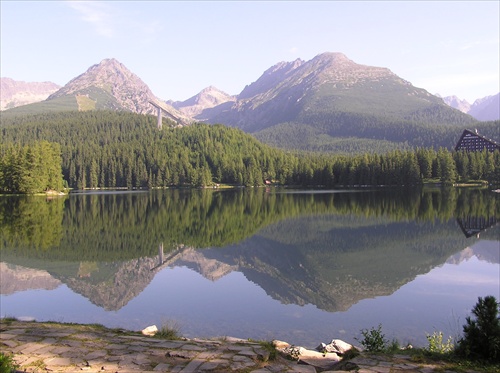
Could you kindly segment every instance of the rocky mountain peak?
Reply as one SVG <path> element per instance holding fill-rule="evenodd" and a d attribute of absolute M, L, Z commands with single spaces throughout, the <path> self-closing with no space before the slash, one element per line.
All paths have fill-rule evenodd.
<path fill-rule="evenodd" d="M 208 105 L 211 107 L 221 104 L 230 100 L 234 100 L 234 96 L 232 96 L 224 92 L 213 86 L 209 86 L 201 91 L 199 94 L 194 96 L 190 99 L 186 101 L 186 103 L 193 99 L 195 103 L 202 105 Z"/>
<path fill-rule="evenodd" d="M 92 66 L 84 73 L 73 79 L 58 91 L 49 97 L 50 99 L 66 95 L 82 93 L 81 91 L 94 87 L 100 88 L 115 98 L 122 107 L 133 112 L 140 113 L 152 113 L 153 109 L 147 101 L 157 100 L 150 89 L 143 81 L 115 59 L 105 59 L 98 64 Z"/>
<path fill-rule="evenodd" d="M 454 96 L 448 96 L 443 98 L 443 101 L 448 105 L 465 113 L 468 113 L 471 107 L 471 104 L 465 100 L 462 100 L 456 96 L 452 95 Z"/>
<path fill-rule="evenodd" d="M 182 102 L 169 102 L 173 107 L 181 111 L 185 115 L 189 117 L 197 117 L 204 111 L 229 102 L 233 102 L 237 99 L 213 86 L 206 87 L 196 95 Z"/>
<path fill-rule="evenodd" d="M 121 63 L 113 58 L 102 60 L 99 64 L 95 64 L 88 69 L 87 72 L 81 75 L 86 75 L 95 79 L 99 81 L 107 81 L 123 82 L 124 80 L 128 80 L 134 83 L 143 84 L 145 85 L 138 77 L 129 70 Z"/>
<path fill-rule="evenodd" d="M 326 52 L 318 55 L 314 57 L 311 61 L 314 62 L 332 63 L 341 65 L 342 64 L 354 64 L 354 62 L 347 57 L 347 56 L 342 53 L 338 52 Z"/>
<path fill-rule="evenodd" d="M 318 55 L 309 62 L 309 68 L 311 72 L 315 72 L 321 82 L 340 83 L 347 83 L 349 86 L 366 80 L 375 81 L 388 77 L 394 78 L 398 77 L 387 68 L 370 66 L 360 64 L 356 63 L 345 56 L 344 54 L 336 52 L 328 52 Z M 404 81 L 399 78 L 402 82 Z"/>
<path fill-rule="evenodd" d="M 154 95 L 150 89 L 138 76 L 133 73 L 124 65 L 114 58 L 103 59 L 99 64 L 92 65 L 87 71 L 73 79 L 62 88 L 50 96 L 48 100 L 67 95 L 81 96 L 85 96 L 97 104 L 101 101 L 110 99 L 115 102 L 111 104 L 105 105 L 105 108 L 119 109 L 123 109 L 142 114 L 156 114 L 156 109 L 149 102 L 161 103 L 163 108 L 174 118 L 183 123 L 188 123 L 190 120 L 172 107 L 162 102 Z M 95 87 L 102 93 L 96 93 Z"/>
<path fill-rule="evenodd" d="M 441 98 L 447 105 L 470 115 L 476 119 L 482 121 L 500 120 L 500 92 L 498 94 L 477 99 L 471 104 L 466 100 L 462 100 L 456 96 L 449 96 Z M 442 96 L 436 95 L 440 98 Z"/>

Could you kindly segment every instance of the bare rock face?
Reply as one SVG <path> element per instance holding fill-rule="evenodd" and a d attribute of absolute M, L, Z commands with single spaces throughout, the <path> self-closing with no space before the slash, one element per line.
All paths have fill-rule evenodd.
<path fill-rule="evenodd" d="M 457 96 L 448 96 L 443 98 L 443 101 L 448 105 L 454 108 L 459 110 L 464 113 L 468 113 L 471 107 L 471 104 L 467 102 L 469 101 L 459 99 Z"/>
<path fill-rule="evenodd" d="M 0 80 L 0 110 L 4 110 L 28 104 L 42 101 L 58 90 L 60 86 L 51 82 L 31 82 L 17 81 L 3 76 Z"/>
<path fill-rule="evenodd" d="M 136 75 L 115 59 L 105 59 L 98 64 L 92 66 L 84 73 L 73 79 L 62 88 L 48 97 L 48 100 L 68 95 L 81 96 L 92 96 L 91 92 L 93 88 L 97 88 L 103 91 L 115 100 L 119 107 L 106 107 L 109 109 L 124 109 L 135 113 L 144 114 L 156 114 L 156 108 L 149 102 L 154 102 L 159 105 L 174 118 L 183 123 L 187 123 L 191 120 L 171 106 L 163 102 L 155 96 L 147 85 Z M 89 97 L 97 102 L 101 98 Z"/>
<path fill-rule="evenodd" d="M 481 121 L 491 121 L 500 119 L 500 93 L 492 96 L 485 97 L 475 101 L 468 112 L 468 114 Z"/>
<path fill-rule="evenodd" d="M 300 59 L 298 59 L 292 62 L 280 62 L 267 70 L 263 74 L 258 80 L 251 84 L 246 86 L 238 96 L 238 99 L 247 99 L 259 94 L 263 93 L 275 87 L 282 81 L 286 79 L 299 67 L 305 62 Z"/>
<path fill-rule="evenodd" d="M 228 94 L 212 86 L 209 86 L 201 91 L 201 92 L 185 101 L 170 102 L 172 106 L 180 111 L 188 117 L 198 118 L 204 111 L 216 107 L 225 103 L 236 101 L 236 97 Z"/>
<path fill-rule="evenodd" d="M 471 104 L 465 100 L 461 100 L 456 96 L 448 96 L 443 98 L 443 101 L 448 105 L 470 115 L 476 119 L 482 121 L 492 121 L 500 119 L 500 92 L 498 94 L 477 99 Z"/>
<path fill-rule="evenodd" d="M 1 279 L 0 294 L 7 295 L 22 291 L 33 290 L 38 289 L 53 290 L 63 283 L 59 280 L 54 278 L 48 272 L 5 263 L 6 262 L 0 262 L 0 277 Z"/>
<path fill-rule="evenodd" d="M 88 299 L 94 304 L 107 310 L 117 311 L 123 307 L 132 299 L 138 296 L 148 285 L 154 277 L 157 271 L 151 270 L 157 263 L 157 258 L 142 257 L 136 259 L 120 262 L 104 263 L 103 267 L 113 267 L 112 276 L 103 281 L 99 280 L 95 281 L 92 274 L 85 271 L 81 271 L 78 276 L 66 277 L 60 279 L 72 290 Z"/>
<path fill-rule="evenodd" d="M 147 85 L 138 77 L 130 71 L 122 64 L 115 59 L 106 59 L 97 64 L 92 66 L 84 73 L 73 79 L 62 88 L 50 96 L 48 100 L 66 95 L 74 95 L 85 89 L 92 87 L 97 87 L 102 89 L 114 97 L 123 108 L 138 113 L 145 114 L 154 112 L 154 108 L 149 104 L 149 100 L 155 100 L 155 97 Z"/>

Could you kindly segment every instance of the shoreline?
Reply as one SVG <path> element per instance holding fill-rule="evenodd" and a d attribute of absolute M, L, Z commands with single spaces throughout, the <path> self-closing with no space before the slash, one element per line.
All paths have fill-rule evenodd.
<path fill-rule="evenodd" d="M 110 329 L 100 325 L 51 322 L 21 321 L 3 317 L 0 321 L 0 344 L 2 353 L 12 356 L 14 363 L 24 372 L 40 372 L 44 371 L 63 372 L 85 371 L 90 372 L 170 372 L 174 373 L 203 372 L 267 373 L 294 372 L 310 373 L 340 371 L 353 371 L 365 373 L 401 372 L 416 373 L 442 372 L 449 369 L 449 362 L 437 359 L 425 359 L 408 351 L 399 351 L 395 353 L 380 353 L 374 354 L 363 352 L 343 360 L 334 357 L 335 353 L 300 351 L 301 347 L 289 345 L 285 342 L 273 341 L 272 343 L 227 337 L 215 339 L 184 338 L 168 339 L 146 336 L 140 333 L 121 329 Z M 278 343 L 286 345 L 298 355 L 285 354 Z"/>

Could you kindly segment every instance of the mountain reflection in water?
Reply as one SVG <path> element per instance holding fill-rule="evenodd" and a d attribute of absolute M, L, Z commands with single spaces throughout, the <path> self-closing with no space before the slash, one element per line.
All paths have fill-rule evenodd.
<path fill-rule="evenodd" d="M 259 339 L 280 338 L 296 344 L 316 344 L 337 337 L 352 341 L 359 331 L 380 324 L 402 342 L 425 343 L 425 332 L 432 333 L 437 324 L 450 323 L 451 314 L 464 319 L 479 296 L 491 294 L 499 298 L 499 197 L 487 190 L 414 191 L 320 192 L 301 192 L 257 189 L 241 191 L 168 191 L 144 193 L 100 193 L 72 195 L 65 199 L 47 201 L 42 198 L 3 197 L 0 201 L 2 259 L 0 264 L 2 314 L 12 316 L 32 316 L 39 320 L 98 322 L 108 326 L 136 329 L 174 319 L 182 324 L 181 333 L 187 336 L 229 335 Z M 451 269 L 464 268 L 460 281 L 447 283 L 447 296 L 420 295 L 438 287 L 431 283 L 408 298 L 412 288 L 432 277 L 438 284 Z M 466 267 L 483 267 L 468 278 Z M 462 328 L 456 327 L 449 332 L 456 335 Z M 412 306 L 417 298 L 421 304 Z M 37 278 L 36 284 L 28 278 Z"/>

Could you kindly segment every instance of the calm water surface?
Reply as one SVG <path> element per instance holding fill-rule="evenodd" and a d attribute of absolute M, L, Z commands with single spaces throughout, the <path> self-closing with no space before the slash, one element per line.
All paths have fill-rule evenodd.
<path fill-rule="evenodd" d="M 149 325 L 175 324 L 186 337 L 236 336 L 244 338 L 285 340 L 294 344 L 312 347 L 336 337 L 354 343 L 362 330 L 380 325 L 389 340 L 395 338 L 402 344 L 426 345 L 426 334 L 440 331 L 456 337 L 479 296 L 492 295 L 500 299 L 500 196 L 488 190 L 415 191 L 302 191 L 253 189 L 217 191 L 180 191 L 80 193 L 61 199 L 0 197 L 1 274 L 0 297 L 1 315 L 67 322 L 94 323 L 139 330 Z"/>

